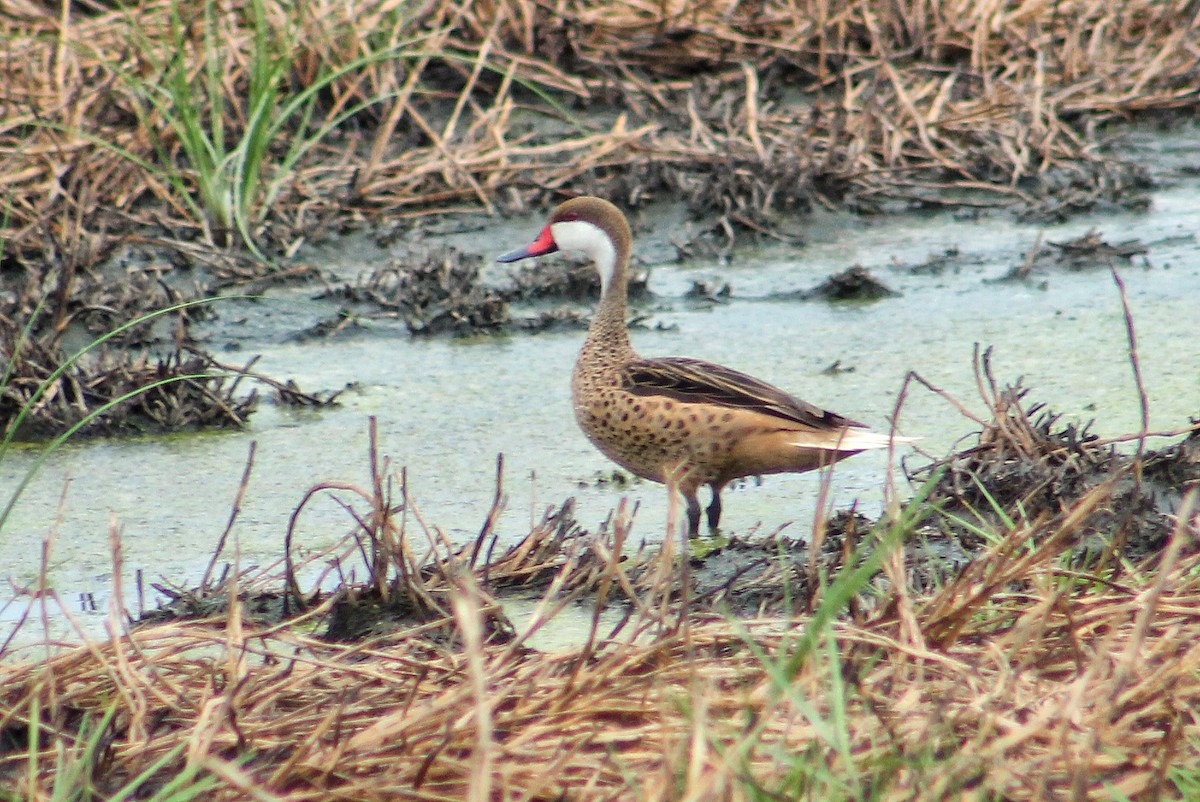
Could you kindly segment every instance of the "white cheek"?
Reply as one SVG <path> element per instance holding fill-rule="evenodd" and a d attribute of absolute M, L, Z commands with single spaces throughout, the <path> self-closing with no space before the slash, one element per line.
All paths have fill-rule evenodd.
<path fill-rule="evenodd" d="M 611 240 L 603 230 L 591 223 L 577 220 L 553 223 L 551 230 L 554 240 L 561 250 L 576 250 L 581 251 L 591 258 L 599 272 L 603 292 L 607 288 L 616 260 L 615 248 Z"/>

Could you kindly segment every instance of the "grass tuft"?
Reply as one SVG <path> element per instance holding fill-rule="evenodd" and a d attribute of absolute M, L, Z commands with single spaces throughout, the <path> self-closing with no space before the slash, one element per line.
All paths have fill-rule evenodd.
<path fill-rule="evenodd" d="M 620 6 L 581 0 L 553 7 L 521 0 L 465 6 L 445 0 L 422 4 L 305 2 L 151 0 L 112 8 L 21 6 L 0 22 L 0 33 L 27 57 L 12 61 L 0 147 L 13 254 L 26 258 L 55 236 L 65 250 L 92 260 L 133 224 L 203 231 L 220 246 L 236 241 L 260 253 L 291 248 L 344 212 L 407 215 L 462 208 L 511 209 L 580 191 L 598 192 L 630 205 L 664 196 L 679 198 L 727 241 L 749 231 L 790 238 L 789 218 L 818 203 L 872 209 L 897 200 L 919 205 L 1011 205 L 1042 217 L 1064 216 L 1102 202 L 1137 203 L 1147 184 L 1145 171 L 1099 148 L 1104 122 L 1141 114 L 1194 110 L 1197 18 L 1187 4 L 1086 2 L 1066 13 L 1056 4 L 994 7 L 967 2 L 880 6 L 863 0 L 777 0 L 727 9 L 719 4 Z"/>
<path fill-rule="evenodd" d="M 263 615 L 278 594 L 280 565 L 265 567 L 257 577 L 233 571 L 203 592 L 221 605 L 196 606 L 192 618 L 157 618 L 111 639 L 26 662 L 13 652 L 0 670 L 0 735 L 8 744 L 51 743 L 84 766 L 93 740 L 105 750 L 96 784 L 140 778 L 139 795 L 168 789 L 170 777 L 185 777 L 180 793 L 205 783 L 205 799 L 290 796 L 330 799 L 562 798 L 586 789 L 605 798 L 844 799 L 1145 799 L 1188 794 L 1200 769 L 1200 601 L 1200 520 L 1195 489 L 1181 501 L 1167 545 L 1154 558 L 1126 567 L 1070 567 L 1062 560 L 1096 510 L 1113 503 L 1114 484 L 1098 483 L 1066 503 L 1061 517 L 1016 517 L 962 569 L 928 591 L 913 583 L 908 562 L 913 536 L 935 518 L 948 467 L 928 476 L 917 498 L 839 551 L 810 613 L 805 611 L 806 586 L 785 589 L 748 616 L 721 612 L 737 585 L 718 593 L 682 593 L 679 572 L 645 549 L 623 554 L 631 526 L 622 511 L 597 533 L 579 529 L 565 504 L 508 549 L 495 526 L 504 497 L 502 464 L 497 466 L 496 501 L 474 541 L 455 546 L 421 514 L 399 473 L 371 447 L 369 486 L 322 484 L 312 491 L 341 499 L 353 527 L 342 544 L 295 562 L 301 543 L 289 543 L 286 616 Z M 0 751 L 0 788 L 21 782 L 52 791 L 47 748 Z M 596 611 L 571 643 L 548 650 L 533 648 L 531 636 L 582 603 Z M 504 595 L 517 589 L 541 596 L 530 622 L 517 625 L 506 613 Z M 782 555 L 775 573 L 786 583 L 805 579 Z M 1029 432 L 1011 418 L 985 424 Z"/>

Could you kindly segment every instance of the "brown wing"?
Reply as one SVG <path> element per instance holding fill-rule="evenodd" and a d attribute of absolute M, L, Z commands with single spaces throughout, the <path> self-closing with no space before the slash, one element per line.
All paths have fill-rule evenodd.
<path fill-rule="evenodd" d="M 715 364 L 688 358 L 673 357 L 635 360 L 623 369 L 621 379 L 624 389 L 638 396 L 662 395 L 685 403 L 708 404 L 732 408 L 752 410 L 817 429 L 831 429 L 864 425 L 798 399 L 775 387 L 746 374 Z"/>

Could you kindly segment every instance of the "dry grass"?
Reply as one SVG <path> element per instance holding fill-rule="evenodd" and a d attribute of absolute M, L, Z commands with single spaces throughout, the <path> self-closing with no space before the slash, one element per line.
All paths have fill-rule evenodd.
<path fill-rule="evenodd" d="M 101 797 L 163 760 L 141 787 L 148 792 L 188 765 L 217 782 L 214 799 L 947 799 L 1154 799 L 1200 785 L 1200 524 L 1194 491 L 1178 506 L 1164 546 L 1143 562 L 1079 569 L 1069 548 L 1122 500 L 1117 482 L 1088 483 L 1041 515 L 1017 516 L 962 573 L 929 592 L 914 592 L 900 552 L 880 552 L 884 573 L 847 588 L 857 563 L 849 561 L 811 615 L 772 612 L 741 621 L 673 596 L 678 576 L 640 555 L 623 562 L 624 521 L 593 535 L 551 517 L 515 550 L 492 558 L 491 515 L 477 542 L 456 551 L 389 484 L 390 468 L 375 463 L 373 487 L 339 489 L 363 497 L 352 541 L 329 563 L 338 570 L 360 553 L 368 580 L 327 599 L 299 589 L 303 571 L 287 573 L 288 621 L 261 620 L 243 599 L 244 577 L 224 578 L 225 609 L 202 620 L 150 624 L 130 631 L 116 614 L 113 639 L 46 656 L 10 655 L 0 674 L 0 794 L 49 799 L 57 772 L 87 728 L 112 711 L 84 776 Z M 407 4 L 307 3 L 301 20 L 283 3 L 266 4 L 271 17 L 304 26 L 287 74 L 298 85 L 328 66 L 405 43 L 406 58 L 343 75 L 321 98 L 325 116 L 377 98 L 297 167 L 259 236 L 284 245 L 317 231 L 337 214 L 520 206 L 544 196 L 589 189 L 635 203 L 672 191 L 734 235 L 743 227 L 783 235 L 779 214 L 822 201 L 1020 202 L 1070 210 L 1122 193 L 1137 175 L 1094 151 L 1096 122 L 1141 111 L 1195 108 L 1198 14 L 1190 3 L 877 4 L 861 2 L 542 4 L 521 0 L 463 5 L 434 0 L 410 17 Z M 153 137 L 138 121 L 137 54 L 129 51 L 129 18 L 93 3 L 46 5 L 20 0 L 7 6 L 0 27 L 8 44 L 0 158 L 9 258 L 86 269 L 127 238 L 200 227 L 158 170 Z M 505 584 L 547 587 L 540 625 L 578 597 L 629 611 L 613 632 L 594 625 L 575 648 L 549 654 L 532 649 L 496 599 Z M 1079 452 L 1046 441 L 1017 398 L 993 392 L 995 416 L 978 448 L 996 454 L 1084 461 Z M 387 633 L 349 643 L 315 635 L 369 600 L 407 604 L 407 618 Z M 219 3 L 224 89 L 232 100 L 245 87 L 248 38 L 241 4 Z M 136 24 L 150 33 L 169 25 L 169 3 L 159 0 L 139 5 Z M 848 615 L 837 590 L 861 595 Z"/>
<path fill-rule="evenodd" d="M 521 206 L 544 195 L 591 190 L 631 204 L 669 192 L 683 196 L 695 212 L 717 220 L 731 236 L 741 227 L 786 234 L 779 215 L 818 202 L 847 200 L 866 206 L 891 197 L 938 203 L 1020 203 L 1062 212 L 1120 196 L 1139 182 L 1137 169 L 1097 154 L 1097 123 L 1146 111 L 1195 108 L 1200 16 L 1189 3 L 1135 2 L 947 3 L 877 4 L 859 0 L 773 0 L 767 3 L 599 3 L 583 0 L 549 5 L 524 0 L 463 4 L 440 0 L 415 6 L 383 0 L 351 5 L 320 0 L 296 6 L 272 0 L 264 5 L 274 29 L 294 32 L 286 90 L 297 93 L 324 71 L 394 49 L 397 57 L 368 62 L 333 81 L 322 94 L 319 112 L 327 121 L 365 103 L 295 167 L 258 237 L 284 245 L 363 210 L 403 214 L 466 207 Z M 197 224 L 162 170 L 190 170 L 162 117 L 137 113 L 168 45 L 173 0 L 145 0 L 129 13 L 87 3 L 49 5 L 19 0 L 0 19 L 7 50 L 0 130 L 0 173 L 11 248 L 22 254 L 95 259 L 132 232 L 176 238 Z M 248 4 L 225 0 L 214 4 L 221 86 L 230 137 L 246 124 L 245 89 L 253 69 Z M 192 39 L 183 54 L 200 71 L 206 57 L 199 4 L 182 6 Z"/>
<path fill-rule="evenodd" d="M 616 799 L 775 797 L 934 799 L 965 793 L 975 798 L 1154 798 L 1172 795 L 1168 771 L 1200 772 L 1196 712 L 1200 705 L 1200 556 L 1167 561 L 1160 570 L 1119 584 L 1089 583 L 1054 566 L 1053 548 L 1017 560 L 1001 547 L 937 595 L 820 633 L 818 649 L 793 666 L 789 660 L 805 630 L 805 619 L 730 620 L 698 614 L 681 630 L 649 624 L 637 637 L 597 638 L 594 647 L 550 655 L 484 637 L 486 617 L 497 613 L 484 594 L 465 589 L 453 596 L 453 613 L 440 623 L 457 633 L 452 646 L 428 635 L 429 625 L 361 643 L 337 645 L 303 634 L 303 627 L 249 626 L 236 606 L 225 620 L 164 624 L 4 673 L 3 726 L 10 743 L 2 770 L 9 788 L 25 794 L 23 729 L 37 703 L 51 750 L 58 739 L 69 741 L 82 716 L 118 706 L 97 783 L 102 789 L 130 777 L 171 749 L 186 744 L 186 759 L 221 779 L 219 798 L 240 799 L 250 787 L 285 799 L 554 799 L 577 794 Z M 1197 536 L 1194 522 L 1178 538 Z"/>
<path fill-rule="evenodd" d="M 916 591 L 896 548 L 925 514 L 919 501 L 899 521 L 868 536 L 876 556 L 852 556 L 826 584 L 813 613 L 788 613 L 782 605 L 750 619 L 730 617 L 694 596 L 680 607 L 677 573 L 644 551 L 619 559 L 630 533 L 623 512 L 601 533 L 575 527 L 567 508 L 550 514 L 523 542 L 497 556 L 493 527 L 504 486 L 476 541 L 456 548 L 426 522 L 389 466 L 372 449 L 371 486 L 320 485 L 312 491 L 360 499 L 348 543 L 312 562 L 339 580 L 336 594 L 300 592 L 303 569 L 289 569 L 289 619 L 263 618 L 256 582 L 234 574 L 206 590 L 227 603 L 204 619 L 150 624 L 130 631 L 114 616 L 112 640 L 5 666 L 0 684 L 0 788 L 20 798 L 45 796 L 85 728 L 113 712 L 85 774 L 101 797 L 157 764 L 137 785 L 146 794 L 189 767 L 217 785 L 205 798 L 224 799 L 795 799 L 1150 799 L 1180 795 L 1200 777 L 1200 531 L 1195 490 L 1180 503 L 1167 544 L 1148 561 L 1098 573 L 1073 567 L 1069 549 L 1097 510 L 1113 504 L 1115 481 L 1087 488 L 1056 515 L 1022 519 L 954 577 L 930 591 Z M 585 626 L 570 646 L 549 653 L 529 647 L 528 636 L 581 599 L 627 611 L 616 627 Z M 1033 426 L 999 396 L 979 448 L 1007 439 L 1009 452 L 1029 445 Z M 546 588 L 530 624 L 514 627 L 498 598 L 500 588 Z M 355 612 L 392 610 L 385 633 L 342 642 Z M 360 560 L 366 582 L 352 582 L 350 565 Z"/>
<path fill-rule="evenodd" d="M 35 346 L 53 367 L 65 361 L 58 335 L 81 321 L 93 335 L 168 304 L 213 296 L 229 284 L 256 285 L 293 276 L 258 254 L 287 257 L 307 238 L 375 216 L 406 217 L 454 209 L 507 210 L 590 190 L 631 206 L 662 198 L 681 199 L 698 220 L 699 246 L 726 248 L 747 230 L 785 239 L 797 233 L 798 213 L 817 203 L 868 209 L 896 199 L 918 204 L 1018 204 L 1040 214 L 1066 214 L 1102 201 L 1131 202 L 1145 188 L 1143 169 L 1102 153 L 1102 123 L 1143 112 L 1195 109 L 1200 15 L 1190 3 L 1135 2 L 878 4 L 862 0 L 773 0 L 767 3 L 715 3 L 498 0 L 471 4 L 252 0 L 149 0 L 129 5 L 14 0 L 0 12 L 6 90 L 0 95 L 0 217 L 4 223 L 0 279 L 0 351 L 17 365 L 16 337 L 44 297 L 53 301 Z M 458 293 L 467 304 L 425 303 L 410 284 L 384 273 L 361 291 L 390 305 L 416 333 L 495 327 L 504 318 L 500 303 L 473 290 Z M 195 114 L 191 132 L 207 137 L 219 166 L 198 164 L 181 108 Z M 210 180 L 218 200 L 243 209 L 235 221 L 204 203 Z M 35 388 L 46 376 L 30 370 L 17 378 Z M 282 109 L 309 96 L 312 114 Z M 178 277 L 176 267 L 200 267 L 194 277 Z M 250 107 L 251 99 L 266 95 L 266 112 Z M 19 406 L 29 396 L 10 392 L 6 403 Z M 239 172 L 237 156 L 256 164 Z"/>

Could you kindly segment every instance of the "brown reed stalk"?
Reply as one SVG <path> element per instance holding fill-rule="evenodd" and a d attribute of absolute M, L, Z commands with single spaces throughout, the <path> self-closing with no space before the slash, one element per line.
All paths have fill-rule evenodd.
<path fill-rule="evenodd" d="M 697 211 L 717 211 L 716 225 L 734 235 L 741 227 L 779 236 L 779 211 L 842 198 L 918 197 L 925 202 L 962 203 L 960 189 L 991 192 L 996 204 L 1020 200 L 1049 210 L 1081 208 L 1101 197 L 1124 168 L 1096 152 L 1090 123 L 1116 115 L 1194 107 L 1197 15 L 1184 4 L 1090 2 L 1066 12 L 1056 3 L 986 6 L 968 2 L 879 7 L 864 0 L 779 0 L 730 8 L 716 3 L 614 6 L 579 0 L 551 7 L 515 0 L 471 6 L 437 1 L 412 9 L 381 0 L 353 8 L 320 1 L 298 18 L 286 3 L 266 3 L 273 24 L 300 30 L 290 72 L 299 90 L 327 69 L 399 46 L 396 62 L 371 61 L 333 82 L 321 112 L 327 120 L 361 104 L 353 125 L 323 149 L 327 163 L 306 162 L 278 201 L 275 223 L 318 224 L 344 202 L 393 212 L 472 205 L 488 209 L 544 201 L 544 192 L 578 188 L 635 198 L 676 191 Z M 11 250 L 36 253 L 46 221 L 56 221 L 64 246 L 88 263 L 134 225 L 195 226 L 174 190 L 141 164 L 157 160 L 150 133 L 131 124 L 140 89 L 129 84 L 129 27 L 135 24 L 149 43 L 168 32 L 173 0 L 153 0 L 130 12 L 101 9 L 84 16 L 22 3 L 1 31 L 26 58 L 12 60 L 5 120 L 0 126 L 0 161 L 12 217 Z M 252 38 L 235 4 L 218 4 L 223 80 L 233 99 L 231 125 L 239 125 L 236 88 L 245 78 Z M 624 124 L 608 131 L 587 118 L 563 118 L 570 104 L 628 110 Z M 1040 179 L 1058 166 L 1077 170 L 1090 185 L 1061 193 Z M 530 124 L 532 114 L 566 122 L 562 132 L 546 136 Z M 61 174 L 98 180 L 50 192 Z M 305 231 L 281 232 L 281 242 L 295 242 Z M 200 63 L 203 47 L 183 53 Z M 179 159 L 169 139 L 166 157 Z M 365 164 L 351 155 L 365 149 Z"/>

